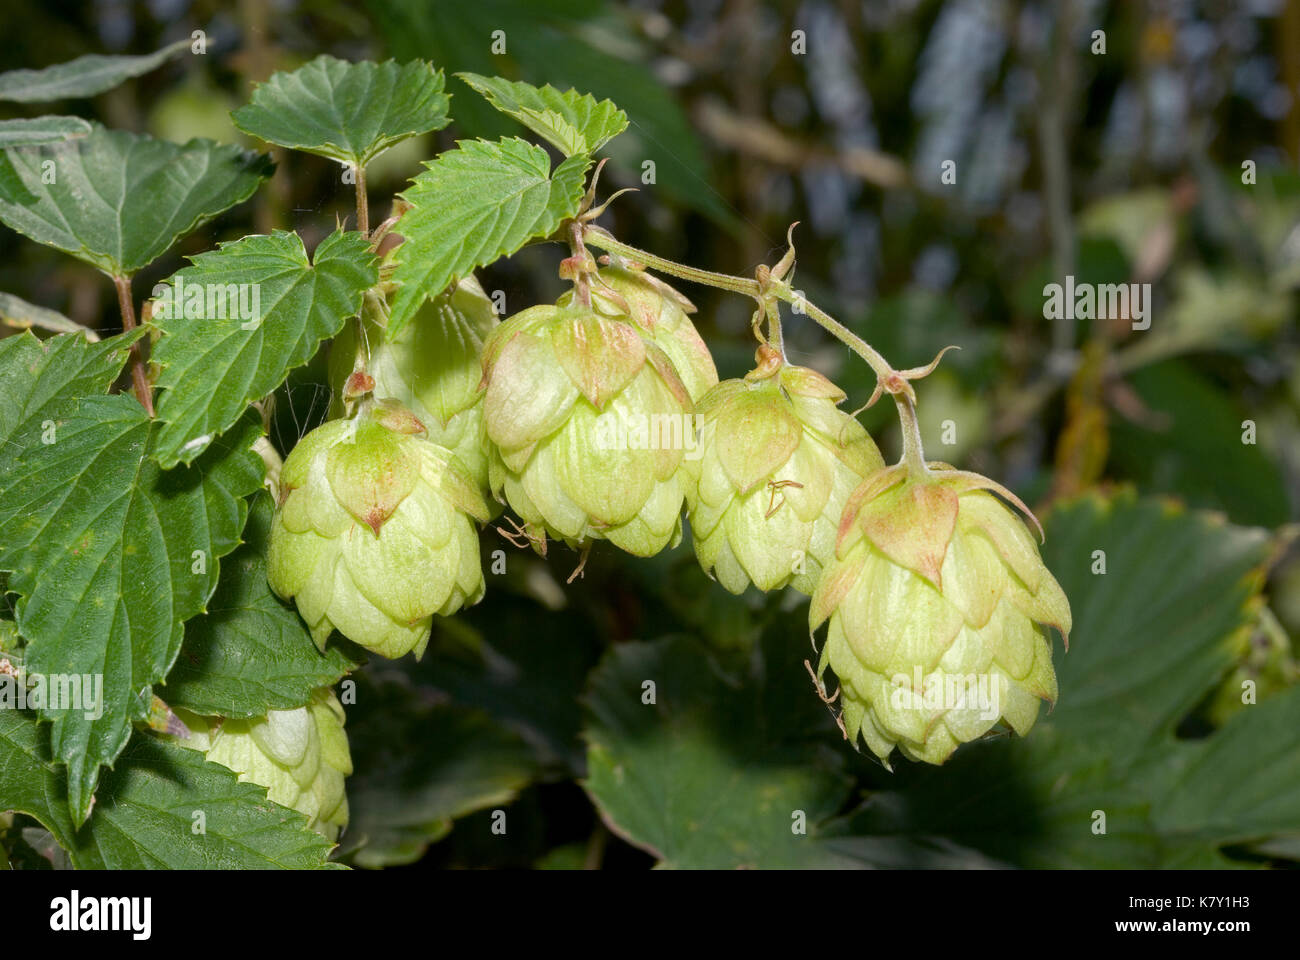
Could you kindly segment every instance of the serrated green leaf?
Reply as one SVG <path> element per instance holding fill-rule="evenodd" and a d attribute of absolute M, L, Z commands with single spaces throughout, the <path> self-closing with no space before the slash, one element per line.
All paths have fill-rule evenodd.
<path fill-rule="evenodd" d="M 292 72 L 278 72 L 254 90 L 251 101 L 231 114 L 240 130 L 266 141 L 361 167 L 384 149 L 410 137 L 445 127 L 450 121 L 442 71 L 419 59 L 402 65 L 394 61 L 350 63 L 324 54 Z"/>
<path fill-rule="evenodd" d="M 510 802 L 531 777 L 534 769 L 531 751 L 521 738 L 497 724 L 487 713 L 448 704 L 433 704 L 398 673 L 358 674 L 356 704 L 348 707 L 348 729 L 355 771 L 348 781 L 350 821 L 341 853 L 356 865 L 371 868 L 413 862 L 451 829 L 452 820 L 481 809 Z"/>
<path fill-rule="evenodd" d="M 55 143 L 88 135 L 92 128 L 88 122 L 76 116 L 45 116 L 36 118 L 0 120 L 0 149 Z"/>
<path fill-rule="evenodd" d="M 1042 556 L 1070 599 L 1074 618 L 1070 652 L 1056 657 L 1061 696 L 1050 717 L 1060 728 L 1093 741 L 1105 741 L 1116 763 L 1130 762 L 1152 741 L 1168 736 L 1234 663 L 1228 638 L 1250 622 L 1249 600 L 1261 589 L 1262 567 L 1273 551 L 1267 531 L 1230 525 L 1217 515 L 1187 510 L 1160 499 L 1137 499 L 1130 491 L 1109 499 L 1089 496 L 1052 510 Z M 1104 551 L 1105 574 L 1093 574 L 1097 550 Z"/>
<path fill-rule="evenodd" d="M 1300 755 L 1294 739 L 1300 728 L 1300 687 L 1295 687 L 1243 709 L 1219 730 L 1204 740 L 1179 743 L 1171 752 L 1163 770 L 1151 778 L 1157 781 L 1152 807 L 1154 826 L 1170 847 L 1199 847 L 1251 843 L 1280 848 L 1300 842 Z M 1286 854 L 1300 861 L 1300 847 Z"/>
<path fill-rule="evenodd" d="M 28 103 L 93 96 L 117 86 L 126 80 L 152 71 L 177 54 L 191 46 L 191 40 L 184 38 L 153 53 L 144 55 L 86 55 L 65 63 L 37 70 L 23 69 L 0 73 L 0 100 Z"/>
<path fill-rule="evenodd" d="M 590 158 L 584 155 L 567 158 L 552 173 L 546 151 L 515 137 L 495 142 L 463 141 L 428 164 L 403 196 L 411 205 L 394 229 L 405 238 L 395 254 L 397 265 L 393 279 L 401 285 L 395 297 L 389 324 L 396 335 L 427 297 L 446 289 L 453 279 L 512 253 L 531 240 L 552 235 L 562 221 L 577 214 Z"/>
<path fill-rule="evenodd" d="M 102 677 L 102 696 L 92 709 L 42 709 L 42 717 L 53 722 L 51 746 L 55 756 L 68 765 L 69 799 L 78 822 L 88 813 L 100 766 L 111 763 L 128 741 L 131 720 L 144 720 L 149 710 L 151 685 L 165 677 L 181 646 L 183 621 L 200 612 L 215 587 L 220 558 L 235 548 L 247 512 L 243 497 L 260 487 L 264 464 L 250 448 L 261 422 L 251 413 L 192 466 L 163 473 L 149 457 L 151 421 L 130 395 L 64 398 L 42 406 L 37 416 L 29 416 L 9 437 L 10 456 L 0 463 L 0 569 L 12 571 L 7 589 L 20 595 L 14 609 L 20 633 L 27 639 L 26 666 L 34 674 Z"/>
<path fill-rule="evenodd" d="M 269 495 L 255 496 L 244 532 L 245 543 L 222 562 L 221 576 L 207 613 L 187 621 L 182 651 L 159 693 L 171 706 L 182 706 L 202 715 L 242 718 L 262 717 L 270 710 L 289 710 L 307 703 L 316 687 L 331 686 L 357 664 L 333 644 L 323 653 L 318 650 L 300 616 L 271 592 L 266 576 L 266 552 L 273 509 Z"/>
<path fill-rule="evenodd" d="M 0 443 L 6 444 L 23 423 L 47 420 L 46 408 L 66 397 L 106 393 L 126 362 L 130 345 L 141 337 L 144 331 L 136 331 L 93 343 L 84 336 L 73 334 L 57 336 L 41 341 L 29 332 L 0 339 Z M 19 453 L 21 449 L 10 448 L 7 452 L 12 456 Z"/>
<path fill-rule="evenodd" d="M 153 359 L 159 366 L 157 415 L 161 424 L 153 454 L 164 467 L 193 460 L 253 402 L 274 391 L 292 369 L 310 361 L 322 340 L 336 335 L 347 319 L 359 312 L 365 290 L 378 281 L 376 262 L 362 234 L 338 230 L 320 243 L 310 263 L 299 235 L 281 230 L 270 236 L 249 236 L 193 258 L 193 266 L 180 271 L 168 281 L 167 313 L 154 313 L 154 324 L 164 333 L 153 349 Z M 197 292 L 200 297 L 193 310 L 189 305 L 190 295 Z"/>
<path fill-rule="evenodd" d="M 591 716 L 585 733 L 589 746 L 586 788 L 613 832 L 657 856 L 665 866 L 694 868 L 846 866 L 851 864 L 825 846 L 819 826 L 843 804 L 851 787 L 840 756 L 826 749 L 831 725 L 797 656 L 779 653 L 793 635 L 782 630 L 768 633 L 765 658 L 754 658 L 740 677 L 726 674 L 698 641 L 679 637 L 648 643 L 624 643 L 613 647 L 592 675 L 587 701 Z M 652 681 L 654 703 L 645 700 Z"/>
<path fill-rule="evenodd" d="M 38 242 L 69 253 L 112 276 L 128 276 L 147 265 L 201 223 L 250 197 L 273 169 L 268 157 L 199 138 L 182 145 L 93 124 L 89 136 L 52 145 L 5 150 L 14 176 L 0 176 L 0 222 Z"/>
<path fill-rule="evenodd" d="M 566 155 L 592 154 L 628 127 L 627 116 L 609 100 L 598 101 L 589 94 L 580 94 L 574 90 L 560 91 L 549 84 L 540 88 L 530 84 L 461 71 L 455 75 L 488 99 L 495 108 L 518 120 Z"/>
<path fill-rule="evenodd" d="M 34 328 L 53 333 L 82 333 L 85 339 L 92 342 L 100 339 L 97 333 L 76 323 L 59 312 L 27 302 L 21 298 L 11 294 L 0 292 L 0 322 L 13 329 L 26 330 Z"/>
<path fill-rule="evenodd" d="M 326 860 L 331 844 L 308 827 L 306 817 L 267 800 L 265 788 L 239 781 L 232 771 L 204 760 L 201 754 L 139 732 L 106 776 L 93 814 L 80 830 L 74 830 L 67 802 L 64 772 L 52 762 L 47 729 L 26 711 L 2 710 L 0 722 L 0 807 L 21 811 L 41 821 L 80 869 L 316 869 L 337 867 Z M 196 811 L 204 813 L 203 832 L 194 831 Z"/>

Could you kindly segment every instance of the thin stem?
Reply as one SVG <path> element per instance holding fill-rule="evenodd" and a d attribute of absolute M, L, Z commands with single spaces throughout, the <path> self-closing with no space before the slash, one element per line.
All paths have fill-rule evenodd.
<path fill-rule="evenodd" d="M 368 198 L 366 184 L 366 174 L 364 165 L 359 163 L 354 167 L 355 175 L 356 201 L 358 229 L 364 235 L 369 236 L 369 215 Z"/>
<path fill-rule="evenodd" d="M 588 224 L 583 231 L 583 238 L 587 244 L 641 263 L 660 272 L 686 280 L 731 291 L 754 298 L 761 298 L 762 293 L 756 280 L 694 268 L 665 259 L 617 240 L 605 230 Z"/>
<path fill-rule="evenodd" d="M 151 418 L 155 415 L 151 391 L 147 379 L 144 360 L 140 343 L 136 341 L 130 348 L 132 379 L 136 396 Z M 131 294 L 130 277 L 114 276 L 113 280 L 117 293 L 124 331 L 129 332 L 137 328 L 136 317 Z"/>
<path fill-rule="evenodd" d="M 910 397 L 905 393 L 898 393 L 893 395 L 898 410 L 903 444 L 901 461 L 906 464 L 913 477 L 925 476 L 930 472 L 925 460 L 918 419 L 914 405 Z"/>
<path fill-rule="evenodd" d="M 585 228 L 579 220 L 570 221 L 570 243 L 571 259 L 574 265 L 574 275 L 573 279 L 575 300 L 579 305 L 585 308 L 591 308 L 590 279 L 585 263 L 589 260 L 584 241 Z"/>
<path fill-rule="evenodd" d="M 774 300 L 782 300 L 798 308 L 866 361 L 878 378 L 878 389 L 891 393 L 898 408 L 903 438 L 903 461 L 914 475 L 928 474 L 913 398 L 914 394 L 908 381 L 922 375 L 916 371 L 897 372 L 876 349 L 846 328 L 824 311 L 794 291 L 786 280 L 773 277 L 760 269 L 762 282 L 693 268 L 668 260 L 618 241 L 603 229 L 589 225 L 581 233 L 590 245 L 637 261 L 660 272 L 698 283 L 732 291 L 752 297 L 761 303 L 769 318 L 769 336 L 775 349 L 782 349 L 779 314 Z"/>
<path fill-rule="evenodd" d="M 787 284 L 781 281 L 773 281 L 772 290 L 780 299 L 793 305 L 798 305 L 803 312 L 860 356 L 869 364 L 879 380 L 883 383 L 895 373 L 892 367 L 879 352 L 864 340 L 854 334 L 817 306 L 794 292 Z"/>
<path fill-rule="evenodd" d="M 780 355 L 784 359 L 785 355 L 783 337 L 783 332 L 780 317 L 779 308 L 775 302 L 769 302 L 765 307 L 768 323 L 768 339 L 770 344 Z"/>

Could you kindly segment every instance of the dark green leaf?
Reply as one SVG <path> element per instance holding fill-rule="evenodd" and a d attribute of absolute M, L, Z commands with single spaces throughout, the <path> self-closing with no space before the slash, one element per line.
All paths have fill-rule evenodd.
<path fill-rule="evenodd" d="M 519 121 L 546 140 L 566 155 L 592 154 L 627 127 L 627 116 L 609 100 L 598 101 L 590 95 L 571 90 L 562 92 L 549 85 L 539 88 L 530 84 L 465 72 L 455 75 L 487 98 L 494 107 Z"/>
<path fill-rule="evenodd" d="M 84 869 L 317 869 L 334 867 L 326 859 L 331 845 L 307 826 L 306 817 L 267 800 L 265 788 L 239 781 L 232 771 L 204 760 L 200 753 L 138 733 L 106 776 L 92 817 L 78 832 L 73 829 L 64 774 L 52 761 L 45 727 L 26 711 L 2 710 L 0 722 L 0 807 L 22 811 L 39 820 L 71 855 L 74 866 Z M 203 831 L 194 830 L 201 811 Z"/>
<path fill-rule="evenodd" d="M 454 279 L 512 253 L 531 240 L 551 235 L 565 219 L 577 214 L 590 158 L 584 155 L 567 158 L 552 171 L 545 150 L 514 137 L 497 142 L 465 141 L 426 165 L 403 196 L 412 205 L 395 228 L 406 240 L 397 248 L 394 280 L 401 284 L 391 309 L 390 328 L 396 335 L 424 300 L 446 289 Z"/>
<path fill-rule="evenodd" d="M 71 61 L 37 70 L 21 69 L 0 73 L 0 100 L 27 103 L 90 97 L 117 86 L 126 80 L 152 71 L 191 45 L 190 39 L 175 42 L 153 53 L 139 56 L 89 54 Z"/>
<path fill-rule="evenodd" d="M 193 258 L 193 266 L 177 272 L 162 300 L 166 313 L 154 312 L 155 323 L 164 332 L 152 354 L 159 367 L 157 416 L 161 424 L 153 454 L 164 467 L 193 460 L 254 401 L 266 396 L 282 383 L 290 370 L 310 361 L 324 339 L 335 336 L 348 318 L 358 313 L 365 290 L 377 282 L 378 269 L 363 235 L 339 230 L 322 241 L 311 264 L 298 234 L 280 231 L 270 236 L 249 236 Z"/>
<path fill-rule="evenodd" d="M 44 116 L 39 118 L 0 120 L 0 149 L 22 146 L 28 146 L 55 143 L 88 135 L 92 128 L 88 122 L 78 117 L 70 116 Z"/>
<path fill-rule="evenodd" d="M 95 707 L 42 709 L 42 717 L 54 721 L 51 744 L 55 757 L 68 765 L 70 800 L 78 822 L 86 817 L 101 765 L 111 763 L 128 741 L 131 720 L 145 720 L 151 704 L 150 688 L 166 674 L 181 647 L 183 621 L 200 612 L 217 583 L 218 559 L 235 548 L 247 512 L 243 497 L 260 486 L 264 465 L 249 448 L 260 431 L 256 416 L 248 416 L 192 467 L 163 473 L 148 456 L 151 422 L 134 398 L 120 395 L 62 399 L 46 405 L 16 428 L 9 440 L 11 455 L 0 466 L 0 569 L 12 571 L 7 589 L 20 595 L 14 609 L 20 632 L 27 639 L 26 666 L 31 673 L 102 677 L 102 697 Z"/>
<path fill-rule="evenodd" d="M 232 113 L 236 125 L 245 132 L 269 142 L 362 166 L 384 149 L 410 137 L 444 127 L 448 122 L 449 97 L 444 94 L 444 75 L 423 60 L 400 64 L 393 61 L 349 63 L 330 56 L 320 56 L 294 71 L 277 73 L 254 90 L 251 102 Z"/>
<path fill-rule="evenodd" d="M 829 719 L 785 631 L 771 631 L 764 656 L 756 656 L 739 677 L 725 672 L 696 640 L 681 638 L 616 645 L 593 674 L 587 701 L 590 712 L 587 789 L 613 832 L 654 854 L 667 866 L 702 868 L 827 866 L 849 864 L 822 844 L 820 825 L 844 804 L 850 786 L 841 755 L 830 749 Z"/>
<path fill-rule="evenodd" d="M 255 497 L 244 532 L 245 543 L 222 562 L 221 577 L 206 613 L 187 621 L 183 649 L 159 694 L 172 706 L 182 706 L 202 715 L 244 718 L 264 716 L 269 710 L 293 709 L 307 702 L 315 688 L 332 685 L 356 664 L 334 644 L 321 654 L 295 609 L 281 601 L 271 591 L 266 576 L 266 553 L 273 507 L 269 495 Z"/>
<path fill-rule="evenodd" d="M 128 276 L 147 265 L 201 223 L 250 197 L 272 169 L 269 158 L 199 138 L 180 145 L 120 130 L 109 130 L 95 124 L 89 136 L 48 146 L 16 148 L 5 151 L 15 176 L 0 176 L 0 221 L 35 241 L 64 251 L 113 276 Z"/>
<path fill-rule="evenodd" d="M 397 673 L 359 674 L 356 704 L 348 707 L 348 729 L 355 769 L 347 784 L 351 817 L 343 851 L 357 866 L 376 867 L 413 862 L 451 829 L 451 820 L 484 808 L 509 803 L 533 775 L 532 751 L 518 736 L 502 728 L 486 713 L 432 701 Z"/>

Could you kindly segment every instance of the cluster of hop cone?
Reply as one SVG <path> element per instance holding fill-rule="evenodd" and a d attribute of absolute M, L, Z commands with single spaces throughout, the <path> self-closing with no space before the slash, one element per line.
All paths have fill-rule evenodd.
<path fill-rule="evenodd" d="M 492 302 L 472 277 L 431 301 L 395 335 L 389 334 L 384 298 L 371 295 L 357 324 L 335 340 L 330 355 L 335 417 L 302 438 L 283 463 L 269 550 L 269 583 L 282 598 L 292 599 L 321 647 L 334 630 L 384 658 L 425 651 L 434 615 L 448 616 L 485 595 L 478 536 L 508 506 L 516 532 L 541 553 L 552 539 L 584 552 L 599 539 L 642 558 L 679 543 L 685 514 L 701 568 L 731 592 L 793 588 L 811 596 L 809 630 L 826 629 L 814 681 L 851 742 L 861 741 L 886 763 L 896 747 L 908 758 L 941 764 L 959 744 L 1008 727 L 1023 735 L 1057 694 L 1049 626 L 1069 635 L 1070 607 L 1023 521 L 994 494 L 992 481 L 939 464 L 886 466 L 868 431 L 838 406 L 846 395 L 817 371 L 787 363 L 781 350 L 764 343 L 746 377 L 719 382 L 712 357 L 692 322 L 690 301 L 634 263 L 607 262 L 556 304 L 532 306 L 499 323 Z M 973 676 L 992 697 L 924 697 L 917 683 L 971 690 Z M 315 705 L 320 741 L 336 741 L 342 715 Z M 307 804 L 347 820 L 332 797 Z M 823 678 L 829 666 L 839 687 L 828 696 Z M 346 754 L 329 768 L 330 780 L 345 766 Z"/>

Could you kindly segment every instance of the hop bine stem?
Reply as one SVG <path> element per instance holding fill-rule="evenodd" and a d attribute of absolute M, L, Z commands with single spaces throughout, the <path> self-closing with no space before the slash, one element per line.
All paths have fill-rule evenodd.
<path fill-rule="evenodd" d="M 760 266 L 756 280 L 698 269 L 671 261 L 618 240 L 602 228 L 588 224 L 580 232 L 586 243 L 672 276 L 752 297 L 764 306 L 769 318 L 769 326 L 776 348 L 783 351 L 776 300 L 787 302 L 807 315 L 866 361 L 877 376 L 877 388 L 867 406 L 874 403 L 883 391 L 893 395 L 897 407 L 903 436 L 902 460 L 914 476 L 928 474 L 915 407 L 915 394 L 910 381 L 928 374 L 938 362 L 938 357 L 927 367 L 898 371 L 874 348 L 794 290 L 784 277 L 794 260 L 789 252 L 775 271 Z"/>
<path fill-rule="evenodd" d="M 151 387 L 148 381 L 141 344 L 137 342 L 130 347 L 131 369 L 134 391 L 137 398 L 150 417 L 155 416 Z M 129 332 L 136 329 L 137 325 L 129 277 L 115 276 L 113 280 L 117 293 L 124 331 Z"/>

